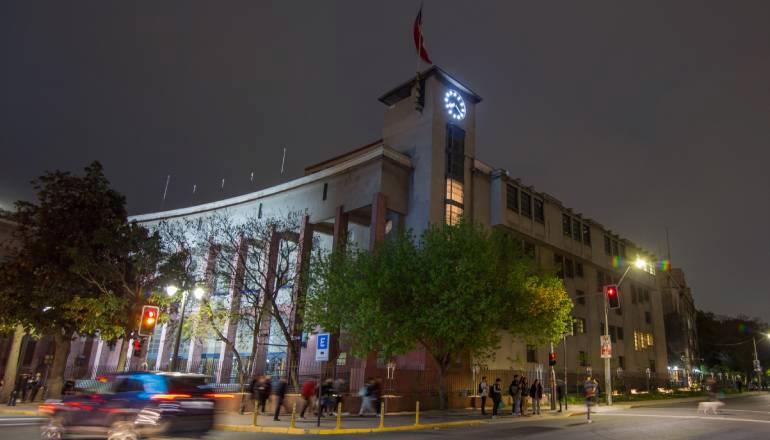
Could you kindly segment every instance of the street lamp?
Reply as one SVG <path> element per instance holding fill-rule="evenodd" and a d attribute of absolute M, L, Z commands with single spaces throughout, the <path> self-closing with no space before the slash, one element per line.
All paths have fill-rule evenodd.
<path fill-rule="evenodd" d="M 612 405 L 612 386 L 610 358 L 606 357 L 604 360 L 605 384 L 608 407 Z M 648 264 L 646 260 L 645 260 L 638 256 L 633 265 L 629 265 L 615 286 L 619 293 L 619 291 L 622 283 L 630 271 L 631 267 L 635 267 L 640 270 L 646 268 Z M 608 310 L 609 306 L 606 292 L 604 295 L 604 316 L 605 314 L 604 327 L 605 332 L 604 334 L 605 340 L 609 340 L 609 333 Z"/>
<path fill-rule="evenodd" d="M 187 300 L 189 296 L 188 291 L 184 290 L 182 293 L 182 306 L 177 333 L 172 356 L 171 371 L 176 371 L 178 366 L 178 354 L 181 342 L 182 333 L 186 310 Z M 198 286 L 193 289 L 193 296 L 199 300 L 203 297 L 205 293 L 204 289 Z M 165 289 L 168 296 L 173 297 L 179 290 L 176 286 L 170 285 Z"/>

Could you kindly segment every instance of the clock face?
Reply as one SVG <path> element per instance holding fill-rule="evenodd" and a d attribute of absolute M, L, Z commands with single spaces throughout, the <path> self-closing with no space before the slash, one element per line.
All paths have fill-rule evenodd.
<path fill-rule="evenodd" d="M 465 118 L 466 114 L 466 107 L 461 95 L 454 90 L 450 90 L 446 92 L 444 102 L 445 100 L 445 107 L 448 113 L 453 119 L 457 120 L 461 120 Z"/>

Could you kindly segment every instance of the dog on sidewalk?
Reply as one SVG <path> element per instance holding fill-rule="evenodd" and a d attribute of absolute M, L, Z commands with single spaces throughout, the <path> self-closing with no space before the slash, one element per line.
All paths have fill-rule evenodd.
<path fill-rule="evenodd" d="M 698 403 L 698 413 L 703 413 L 703 415 L 707 415 L 710 411 L 713 415 L 717 415 L 719 408 L 725 405 L 723 402 L 715 401 L 706 401 Z"/>

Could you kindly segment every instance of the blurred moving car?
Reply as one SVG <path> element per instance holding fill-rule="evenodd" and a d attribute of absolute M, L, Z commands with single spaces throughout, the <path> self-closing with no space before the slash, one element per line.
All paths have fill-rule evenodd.
<path fill-rule="evenodd" d="M 190 436 L 202 436 L 212 428 L 214 421 L 214 400 L 217 396 L 206 386 L 206 376 L 194 374 L 142 372 L 131 372 L 100 377 L 97 385 L 83 394 L 65 397 L 59 401 L 49 401 L 40 406 L 40 411 L 50 415 L 49 421 L 42 429 L 42 439 L 58 440 L 70 436 L 97 436 L 111 440 L 129 440 L 180 433 Z"/>

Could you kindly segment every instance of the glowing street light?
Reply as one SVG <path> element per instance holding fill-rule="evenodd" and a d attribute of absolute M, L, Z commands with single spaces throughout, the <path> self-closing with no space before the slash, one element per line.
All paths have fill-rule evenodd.
<path fill-rule="evenodd" d="M 640 270 L 643 269 L 647 266 L 647 262 L 643 259 L 640 257 L 638 257 L 634 263 L 635 267 Z"/>
<path fill-rule="evenodd" d="M 165 291 L 169 297 L 173 296 L 178 292 L 178 288 L 176 286 L 172 285 L 168 285 L 167 287 L 166 285 Z"/>
<path fill-rule="evenodd" d="M 201 287 L 197 287 L 193 290 L 193 294 L 195 298 L 199 300 L 202 299 L 205 293 L 204 289 Z"/>

